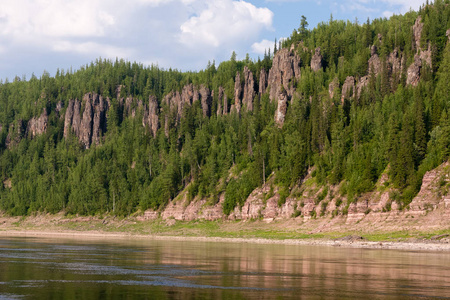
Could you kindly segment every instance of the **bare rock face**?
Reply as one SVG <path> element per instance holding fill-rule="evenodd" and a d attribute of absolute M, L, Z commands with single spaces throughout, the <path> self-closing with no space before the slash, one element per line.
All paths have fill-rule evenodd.
<path fill-rule="evenodd" d="M 315 49 L 315 53 L 313 56 L 311 60 L 311 69 L 315 72 L 316 72 L 321 69 L 322 69 L 322 62 L 323 58 L 321 54 L 321 50 L 319 46 L 318 48 Z"/>
<path fill-rule="evenodd" d="M 416 54 L 414 59 L 414 63 L 408 68 L 407 73 L 407 77 L 406 84 L 408 85 L 417 86 L 420 80 L 420 71 L 422 66 L 422 62 L 419 55 Z"/>
<path fill-rule="evenodd" d="M 201 84 L 199 92 L 201 99 L 201 105 L 204 117 L 210 117 L 211 115 L 211 111 L 212 101 L 211 92 L 208 88 Z"/>
<path fill-rule="evenodd" d="M 449 28 L 446 32 L 446 36 L 448 37 L 448 42 L 450 42 L 450 30 Z"/>
<path fill-rule="evenodd" d="M 269 71 L 268 78 L 268 86 L 270 89 L 270 99 L 274 100 L 278 99 L 278 96 L 282 86 L 286 92 L 287 96 L 291 98 L 295 90 L 293 83 L 294 79 L 300 78 L 300 57 L 293 52 L 295 51 L 289 51 L 286 47 L 277 52 L 273 59 L 272 67 Z"/>
<path fill-rule="evenodd" d="M 10 125 L 7 137 L 6 136 L 5 144 L 8 149 L 10 149 L 18 144 L 24 136 L 24 132 L 25 130 L 23 121 L 20 118 L 17 122 L 10 124 Z"/>
<path fill-rule="evenodd" d="M 156 137 L 157 131 L 159 127 L 159 111 L 158 104 L 157 100 L 155 96 L 151 95 L 149 98 L 148 109 L 146 110 L 146 114 L 144 114 L 144 126 L 148 126 L 150 130 L 153 135 L 153 137 Z"/>
<path fill-rule="evenodd" d="M 241 107 L 242 91 L 242 87 L 239 70 L 236 74 L 235 80 L 234 97 L 235 101 L 234 105 L 234 109 L 235 109 L 237 113 L 240 113 Z"/>
<path fill-rule="evenodd" d="M 355 78 L 352 76 L 348 76 L 345 81 L 342 87 L 342 95 L 341 100 L 344 101 L 344 99 L 352 97 L 354 97 L 355 93 Z"/>
<path fill-rule="evenodd" d="M 369 75 L 373 74 L 376 76 L 381 73 L 382 67 L 381 61 L 377 53 L 377 48 L 374 44 L 371 49 L 371 57 L 368 62 L 369 66 L 369 71 L 368 69 Z"/>
<path fill-rule="evenodd" d="M 288 97 L 286 92 L 285 90 L 281 90 L 278 95 L 277 102 L 278 104 L 277 109 L 275 113 L 275 120 L 276 124 L 280 127 L 282 127 L 284 123 L 287 110 L 288 101 Z"/>
<path fill-rule="evenodd" d="M 109 99 L 103 100 L 105 99 L 101 96 L 96 95 L 92 100 L 92 107 L 94 115 L 93 122 L 92 134 L 91 139 L 91 143 L 97 145 L 101 142 L 101 138 L 106 131 L 107 127 L 107 122 L 106 113 L 109 109 L 109 105 L 110 101 Z"/>
<path fill-rule="evenodd" d="M 329 85 L 329 96 L 331 100 L 334 97 L 335 93 L 335 92 L 339 87 L 339 82 L 337 77 L 333 79 L 333 80 Z"/>
<path fill-rule="evenodd" d="M 220 85 L 219 89 L 218 98 L 218 106 L 217 115 L 224 115 L 228 114 L 228 100 L 224 90 Z"/>
<path fill-rule="evenodd" d="M 253 74 L 248 68 L 249 67 L 245 66 L 243 72 L 244 79 L 243 96 L 242 102 L 244 107 L 246 107 L 248 111 L 253 111 L 253 100 L 255 96 L 255 84 Z"/>
<path fill-rule="evenodd" d="M 415 196 L 410 204 L 412 214 L 426 214 L 426 210 L 435 210 L 440 203 L 445 208 L 445 206 L 450 203 L 445 200 L 450 199 L 448 195 L 444 196 L 439 193 L 440 185 L 439 181 L 443 181 L 446 185 L 450 180 L 450 176 L 448 165 L 449 167 L 449 162 L 447 162 L 434 169 L 426 172 L 422 180 L 421 188 L 419 192 L 416 197 Z"/>
<path fill-rule="evenodd" d="M 266 92 L 268 81 L 268 75 L 265 69 L 261 69 L 260 73 L 259 84 L 259 96 L 261 96 Z"/>
<path fill-rule="evenodd" d="M 412 28 L 413 36 L 413 49 L 420 49 L 420 43 L 423 27 L 422 18 L 423 17 L 419 16 L 418 17 L 415 22 L 415 23 Z"/>
<path fill-rule="evenodd" d="M 401 58 L 399 54 L 397 47 L 393 52 L 390 53 L 387 59 L 389 71 L 390 75 L 397 74 L 401 74 L 402 70 L 402 63 Z"/>
<path fill-rule="evenodd" d="M 40 135 L 46 132 L 47 131 L 48 123 L 48 116 L 45 107 L 42 113 L 39 118 L 33 117 L 35 118 L 30 119 L 27 126 L 26 135 L 30 137 L 30 138 L 34 138 L 35 136 Z"/>
<path fill-rule="evenodd" d="M 432 45 L 428 44 L 428 49 L 426 50 L 421 50 L 420 53 L 420 59 L 425 63 L 431 68 L 432 66 L 432 53 L 431 46 Z"/>
<path fill-rule="evenodd" d="M 84 111 L 81 112 L 81 103 L 79 100 L 70 100 L 65 114 L 64 137 L 67 138 L 71 131 L 77 137 L 85 149 L 89 149 L 92 143 L 98 144 L 100 142 L 102 134 L 106 131 L 106 113 L 109 109 L 109 98 L 105 101 L 102 96 L 94 93 L 89 93 L 84 95 L 83 100 Z M 81 114 L 84 116 L 81 119 Z"/>
<path fill-rule="evenodd" d="M 361 96 L 363 88 L 364 88 L 368 85 L 370 77 L 369 76 L 365 76 L 360 78 L 358 84 L 357 82 L 356 91 L 356 97 L 358 100 Z"/>

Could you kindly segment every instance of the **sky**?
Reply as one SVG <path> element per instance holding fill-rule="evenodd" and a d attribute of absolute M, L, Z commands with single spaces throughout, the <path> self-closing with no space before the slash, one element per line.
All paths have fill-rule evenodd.
<path fill-rule="evenodd" d="M 75 70 L 101 57 L 111 59 L 122 58 L 129 61 L 134 61 L 147 65 L 153 64 L 165 69 L 171 68 L 183 71 L 194 71 L 204 69 L 209 61 L 219 63 L 230 58 L 233 51 L 237 52 L 237 59 L 244 59 L 247 53 L 254 59 L 263 56 L 266 49 L 274 46 L 274 40 L 290 36 L 293 30 L 299 27 L 300 19 L 304 14 L 311 29 L 321 22 L 327 22 L 330 18 L 363 22 L 368 18 L 372 19 L 405 13 L 411 9 L 417 10 L 426 0 L 319 0 L 313 1 L 295 0 L 106 0 L 0 0 L 0 80 L 12 80 L 17 76 L 28 80 L 33 74 L 40 78 L 44 71 L 54 75 L 57 69 Z"/>

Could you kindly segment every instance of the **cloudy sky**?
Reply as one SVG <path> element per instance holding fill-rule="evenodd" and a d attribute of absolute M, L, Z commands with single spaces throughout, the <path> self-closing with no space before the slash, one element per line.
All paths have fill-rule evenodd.
<path fill-rule="evenodd" d="M 275 38 L 279 39 L 290 35 L 294 28 L 299 28 L 300 15 L 305 15 L 311 29 L 321 21 L 327 21 L 332 13 L 334 19 L 366 21 L 368 17 L 372 19 L 406 12 L 411 9 L 417 10 L 424 0 L 313 0 L 140 0 L 0 0 L 0 80 L 13 79 L 16 75 L 29 78 L 33 72 L 38 78 L 46 69 L 52 76 L 57 69 L 76 69 L 100 57 L 113 59 L 117 57 L 146 64 L 156 64 L 163 68 L 174 68 L 185 71 L 202 69 L 211 61 L 216 60 L 216 65 L 231 56 L 232 51 L 236 51 L 238 58 L 244 58 L 247 52 L 253 59 L 263 55 L 266 48 L 273 46 Z"/>

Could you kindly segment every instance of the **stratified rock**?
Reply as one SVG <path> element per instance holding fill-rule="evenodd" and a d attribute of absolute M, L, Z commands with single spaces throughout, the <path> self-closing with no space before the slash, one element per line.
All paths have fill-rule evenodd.
<path fill-rule="evenodd" d="M 333 96 L 334 98 L 335 92 L 339 87 L 339 82 L 337 77 L 335 78 L 334 78 L 332 82 L 329 85 L 329 96 L 332 100 Z"/>
<path fill-rule="evenodd" d="M 268 77 L 267 71 L 266 73 L 265 69 L 261 69 L 260 73 L 259 86 L 259 96 L 261 96 L 266 92 Z"/>
<path fill-rule="evenodd" d="M 345 81 L 342 87 L 342 93 L 341 100 L 343 101 L 348 98 L 354 97 L 355 93 L 355 78 L 352 76 L 348 76 Z"/>
<path fill-rule="evenodd" d="M 290 51 L 286 48 L 285 48 L 278 51 L 275 55 L 273 59 L 272 67 L 269 71 L 268 78 L 268 88 L 270 88 L 270 99 L 274 100 L 278 99 L 278 95 L 280 91 L 282 86 L 286 92 L 286 93 L 289 98 L 294 94 L 295 88 L 293 83 L 294 79 L 300 78 L 300 57 L 293 52 L 295 51 Z"/>
<path fill-rule="evenodd" d="M 381 61 L 377 53 L 377 48 L 374 44 L 371 49 L 371 57 L 368 62 L 369 66 L 369 67 L 368 71 L 369 75 L 373 74 L 376 76 L 381 73 L 382 67 Z"/>
<path fill-rule="evenodd" d="M 322 69 L 322 62 L 323 58 L 321 54 L 321 50 L 319 46 L 318 48 L 315 49 L 315 53 L 313 56 L 311 60 L 311 69 L 315 72 L 316 72 L 321 69 Z"/>
<path fill-rule="evenodd" d="M 253 100 L 255 96 L 255 84 L 253 74 L 248 68 L 246 65 L 244 68 L 243 74 L 244 78 L 243 97 L 242 101 L 244 108 L 245 106 L 248 111 L 253 111 Z"/>
<path fill-rule="evenodd" d="M 421 16 L 418 16 L 412 28 L 413 36 L 413 42 L 412 40 L 413 45 L 413 49 L 420 49 L 420 44 L 423 27 L 422 18 Z"/>
<path fill-rule="evenodd" d="M 30 138 L 34 138 L 35 136 L 40 135 L 46 132 L 47 131 L 48 123 L 48 119 L 47 110 L 44 108 L 42 113 L 39 118 L 34 117 L 30 119 L 27 126 L 26 135 L 30 137 Z"/>
<path fill-rule="evenodd" d="M 416 54 L 414 58 L 414 63 L 408 68 L 407 73 L 407 77 L 406 84 L 408 85 L 417 86 L 420 80 L 420 71 L 422 66 L 422 62 L 419 55 Z"/>
<path fill-rule="evenodd" d="M 278 95 L 277 100 L 277 109 L 275 113 L 275 120 L 276 124 L 280 127 L 282 127 L 284 123 L 287 110 L 288 101 L 288 97 L 286 92 L 285 90 L 281 90 Z"/>

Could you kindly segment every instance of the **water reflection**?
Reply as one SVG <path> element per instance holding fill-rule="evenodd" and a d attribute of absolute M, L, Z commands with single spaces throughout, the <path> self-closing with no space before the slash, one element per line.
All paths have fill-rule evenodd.
<path fill-rule="evenodd" d="M 277 298 L 308 299 L 326 298 L 335 299 L 363 298 L 374 299 L 403 299 L 436 297 L 441 298 L 450 297 L 450 253 L 415 252 L 384 250 L 352 249 L 312 246 L 242 244 L 123 239 L 112 241 L 28 238 L 1 238 L 0 243 L 0 299 L 32 298 L 76 299 L 121 298 L 168 299 L 269 299 Z"/>

